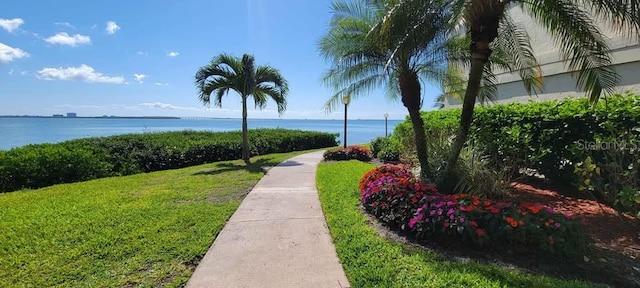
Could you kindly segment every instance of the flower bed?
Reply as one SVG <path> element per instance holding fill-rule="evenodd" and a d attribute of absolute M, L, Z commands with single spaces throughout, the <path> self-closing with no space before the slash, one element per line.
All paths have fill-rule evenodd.
<path fill-rule="evenodd" d="M 456 237 L 463 241 L 472 243 L 479 247 L 519 244 L 562 255 L 577 255 L 587 248 L 588 239 L 580 224 L 569 215 L 557 213 L 550 208 L 539 204 L 531 203 L 516 204 L 508 202 L 482 199 L 474 195 L 462 194 L 446 195 L 438 192 L 436 187 L 415 179 L 409 171 L 401 166 L 385 165 L 368 172 L 360 180 L 361 201 L 366 210 L 389 226 L 402 229 L 419 239 L 436 239 L 440 237 Z"/>
<path fill-rule="evenodd" d="M 372 157 L 371 151 L 367 147 L 360 145 L 354 145 L 352 146 L 348 146 L 345 148 L 341 147 L 337 147 L 329 149 L 325 152 L 323 156 L 325 160 L 341 161 L 344 160 L 351 160 L 370 161 Z"/>

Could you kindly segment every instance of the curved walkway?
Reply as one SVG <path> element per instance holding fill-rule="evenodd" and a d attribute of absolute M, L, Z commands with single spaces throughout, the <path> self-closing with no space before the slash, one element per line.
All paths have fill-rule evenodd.
<path fill-rule="evenodd" d="M 322 159 L 322 151 L 294 157 L 270 169 L 247 196 L 222 230 L 196 269 L 186 287 L 319 287 L 349 287 L 348 281 L 336 254 L 335 249 L 324 218 L 317 192 L 315 178 L 317 165 Z"/>

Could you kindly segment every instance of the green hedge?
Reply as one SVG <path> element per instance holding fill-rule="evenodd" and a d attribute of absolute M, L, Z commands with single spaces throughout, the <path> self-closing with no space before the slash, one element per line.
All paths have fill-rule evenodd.
<path fill-rule="evenodd" d="M 624 173 L 630 173 L 637 176 L 640 163 L 638 159 L 640 144 L 640 94 L 628 94 L 608 96 L 593 107 L 584 98 L 534 103 L 515 103 L 480 107 L 476 107 L 468 143 L 480 148 L 493 159 L 496 167 L 505 164 L 534 169 L 552 179 L 569 182 L 579 186 L 584 179 L 576 175 L 576 168 L 590 156 L 596 164 L 603 167 L 612 164 L 611 161 L 617 161 L 616 166 L 623 167 Z M 422 113 L 428 136 L 435 132 L 453 133 L 459 125 L 460 108 L 427 112 Z M 394 136 L 405 141 L 413 136 L 411 122 L 407 120 L 395 128 Z M 616 196 L 600 193 L 599 197 L 606 202 L 616 202 Z M 604 182 L 611 182 L 612 176 L 605 169 L 600 176 Z M 613 189 L 608 187 L 617 183 L 602 183 L 603 188 L 620 191 L 621 187 Z M 635 182 L 635 188 L 639 187 L 640 183 Z"/>
<path fill-rule="evenodd" d="M 68 141 L 56 144 L 35 144 L 0 152 L 0 192 L 4 192 L 27 188 L 37 188 L 60 183 L 68 183 L 104 177 L 125 175 L 162 170 L 180 168 L 200 164 L 241 158 L 241 131 L 223 132 L 210 132 L 182 131 L 173 132 L 134 134 L 95 138 L 88 138 Z M 277 129 L 256 129 L 249 132 L 250 149 L 252 156 L 337 146 L 337 134 L 319 132 Z"/>

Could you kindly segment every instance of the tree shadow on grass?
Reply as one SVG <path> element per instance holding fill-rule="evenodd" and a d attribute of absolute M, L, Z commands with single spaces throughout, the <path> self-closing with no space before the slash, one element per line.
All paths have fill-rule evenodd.
<path fill-rule="evenodd" d="M 284 166 L 286 167 L 304 165 L 298 162 L 289 160 L 282 162 L 280 162 L 270 157 L 265 157 L 256 160 L 255 162 L 245 161 L 241 164 L 233 163 L 224 163 L 216 164 L 214 168 L 210 169 L 202 170 L 194 173 L 193 176 L 202 175 L 215 175 L 231 171 L 247 170 L 250 173 L 259 173 L 266 174 L 269 169 L 276 166 Z"/>

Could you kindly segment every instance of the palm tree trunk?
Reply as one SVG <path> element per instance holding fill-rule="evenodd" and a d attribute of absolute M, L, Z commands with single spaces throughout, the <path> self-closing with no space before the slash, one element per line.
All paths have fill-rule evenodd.
<path fill-rule="evenodd" d="M 428 161 L 426 137 L 424 127 L 424 122 L 421 117 L 420 113 L 421 101 L 421 86 L 417 74 L 409 69 L 405 69 L 407 72 L 399 74 L 399 85 L 402 97 L 403 104 L 408 110 L 414 132 L 416 151 L 421 170 L 421 178 L 427 180 L 432 180 L 433 175 L 430 170 Z"/>
<path fill-rule="evenodd" d="M 477 43 L 478 50 L 474 49 L 472 56 L 468 83 L 464 98 L 459 129 L 450 152 L 445 171 L 445 177 L 450 176 L 453 172 L 459 158 L 462 149 L 468 137 L 468 133 L 472 122 L 475 103 L 480 87 L 484 68 L 491 53 L 489 46 L 489 42 L 485 43 Z"/>
<path fill-rule="evenodd" d="M 242 96 L 242 159 L 247 163 L 249 163 L 250 157 L 249 153 L 248 136 L 247 114 L 247 96 Z"/>
<path fill-rule="evenodd" d="M 424 122 L 421 116 L 419 108 L 417 109 L 408 109 L 414 132 L 415 138 L 416 147 L 416 151 L 421 170 L 421 178 L 427 180 L 433 180 L 431 171 L 428 163 L 427 146 L 426 137 L 424 127 Z"/>

